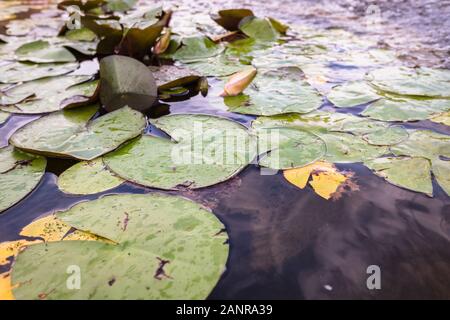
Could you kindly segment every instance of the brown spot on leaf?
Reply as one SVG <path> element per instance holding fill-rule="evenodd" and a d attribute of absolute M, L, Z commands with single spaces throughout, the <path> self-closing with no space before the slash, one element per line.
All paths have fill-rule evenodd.
<path fill-rule="evenodd" d="M 166 274 L 164 268 L 165 265 L 169 263 L 171 261 L 162 259 L 159 257 L 156 258 L 159 260 L 159 265 L 154 275 L 154 278 L 158 280 L 162 280 L 164 278 L 172 279 L 172 277 Z"/>

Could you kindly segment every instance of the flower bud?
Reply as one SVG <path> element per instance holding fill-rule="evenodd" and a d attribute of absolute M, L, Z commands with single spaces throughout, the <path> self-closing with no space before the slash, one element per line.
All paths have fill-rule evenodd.
<path fill-rule="evenodd" d="M 254 67 L 249 67 L 232 75 L 229 79 L 225 85 L 224 90 L 221 95 L 222 97 L 229 96 L 235 96 L 243 92 L 245 89 L 252 81 L 256 75 L 257 71 Z"/>

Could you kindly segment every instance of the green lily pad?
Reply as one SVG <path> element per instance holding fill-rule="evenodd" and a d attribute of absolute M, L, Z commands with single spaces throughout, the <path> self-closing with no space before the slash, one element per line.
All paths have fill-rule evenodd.
<path fill-rule="evenodd" d="M 385 67 L 387 68 L 378 69 L 371 72 L 367 75 L 367 80 L 380 89 L 384 91 L 402 95 L 408 95 L 434 97 L 450 97 L 450 70 L 441 69 L 421 68 L 393 67 Z"/>
<path fill-rule="evenodd" d="M 48 41 L 38 40 L 33 42 L 27 43 L 19 47 L 15 52 L 16 55 L 19 61 L 25 61 L 37 63 L 46 63 L 69 62 L 75 62 L 76 60 L 75 56 L 68 50 L 63 47 L 55 46 L 51 45 Z"/>
<path fill-rule="evenodd" d="M 127 105 L 132 108 L 140 111 L 144 111 L 150 108 L 157 99 L 157 87 L 151 71 L 141 62 L 129 57 L 117 55 L 113 55 L 102 59 L 100 63 L 100 99 L 105 108 L 109 111 L 112 111 Z"/>
<path fill-rule="evenodd" d="M 327 95 L 327 99 L 337 107 L 340 108 L 345 108 L 352 107 L 364 104 L 371 102 L 380 98 L 380 97 L 372 87 L 366 83 L 362 81 L 358 81 L 354 82 L 350 82 L 340 85 L 333 87 L 329 94 Z"/>
<path fill-rule="evenodd" d="M 239 29 L 239 24 L 244 17 L 254 16 L 253 12 L 248 9 L 227 9 L 225 10 L 221 10 L 216 14 L 211 16 L 214 21 L 225 29 L 229 31 L 235 31 Z"/>
<path fill-rule="evenodd" d="M 245 114 L 268 116 L 287 113 L 307 113 L 317 109 L 322 105 L 322 97 L 309 83 L 302 79 L 300 73 L 296 71 L 299 68 L 289 68 L 287 69 L 281 69 L 258 74 L 249 87 L 245 89 L 244 94 L 247 98 L 242 96 L 226 97 L 224 99 L 225 104 L 229 107 L 230 111 Z"/>
<path fill-rule="evenodd" d="M 426 130 L 410 130 L 408 139 L 407 139 L 402 142 L 391 147 L 391 151 L 396 155 L 400 156 L 421 157 L 426 158 L 432 161 L 441 156 L 450 157 L 450 136 Z"/>
<path fill-rule="evenodd" d="M 432 162 L 432 170 L 435 177 L 437 181 L 444 191 L 450 196 L 450 161 L 445 161 L 438 159 L 434 159 Z"/>
<path fill-rule="evenodd" d="M 270 20 L 266 18 L 248 17 L 241 21 L 239 28 L 244 34 L 250 37 L 260 41 L 264 41 L 269 42 L 274 41 L 278 39 L 279 35 Z"/>
<path fill-rule="evenodd" d="M 171 136 L 173 140 L 151 136 L 144 136 L 131 142 L 119 149 L 105 156 L 104 160 L 109 169 L 124 179 L 146 186 L 169 190 L 183 188 L 195 189 L 213 185 L 229 179 L 239 173 L 255 157 L 256 147 L 245 127 L 233 121 L 223 118 L 207 115 L 178 114 L 161 117 L 152 123 Z"/>
<path fill-rule="evenodd" d="M 224 226 L 212 213 L 200 205 L 181 197 L 153 194 L 149 195 L 123 194 L 103 197 L 97 200 L 80 203 L 68 210 L 57 214 L 59 219 L 77 229 L 90 232 L 114 241 L 114 244 L 95 241 L 62 241 L 28 246 L 16 259 L 12 272 L 13 295 L 18 299 L 205 299 L 215 286 L 225 269 L 229 248 L 225 243 L 228 235 L 222 231 Z M 71 290 L 67 285 L 69 276 L 67 272 L 69 266 L 80 268 L 82 282 L 79 290 Z"/>
<path fill-rule="evenodd" d="M 433 192 L 431 180 L 430 165 L 429 160 L 417 157 L 395 158 L 390 157 L 388 158 L 381 158 L 370 161 L 365 161 L 364 163 L 367 167 L 375 172 L 378 176 L 382 177 L 392 184 L 404 188 L 414 191 L 424 193 L 431 196 Z"/>
<path fill-rule="evenodd" d="M 443 124 L 447 126 L 450 126 L 450 111 L 448 112 L 446 112 L 433 117 L 434 118 L 430 118 L 430 121 L 437 123 Z"/>
<path fill-rule="evenodd" d="M 185 65 L 186 67 L 195 71 L 199 73 L 204 76 L 213 76 L 218 77 L 227 76 L 239 71 L 245 66 L 238 61 L 231 59 L 223 55 L 219 55 L 214 57 L 204 59 L 200 61 L 196 61 Z"/>
<path fill-rule="evenodd" d="M 192 84 L 198 81 L 201 77 L 199 74 L 188 69 L 180 66 L 166 65 L 158 67 L 149 67 L 152 72 L 159 90 L 165 90 Z"/>
<path fill-rule="evenodd" d="M 97 81 L 88 81 L 92 76 L 62 76 L 38 79 L 15 86 L 3 92 L 4 97 L 1 98 L 2 105 L 0 109 L 4 111 L 23 114 L 36 114 L 52 112 L 79 105 L 89 103 L 95 95 L 98 83 Z"/>
<path fill-rule="evenodd" d="M 6 27 L 6 34 L 13 36 L 48 37 L 57 36 L 59 32 L 64 25 L 65 21 L 63 19 L 59 19 L 52 17 L 40 17 L 39 19 L 31 17 L 26 19 L 18 19 L 9 21 Z"/>
<path fill-rule="evenodd" d="M 173 55 L 172 58 L 179 61 L 187 63 L 188 62 L 198 61 L 218 55 L 219 53 L 223 51 L 223 47 L 215 43 L 207 37 L 203 36 L 201 37 L 187 37 L 182 39 L 181 46 Z"/>
<path fill-rule="evenodd" d="M 140 135 L 147 124 L 144 117 L 140 112 L 125 107 L 92 120 L 91 119 L 98 110 L 98 105 L 92 105 L 66 110 L 50 114 L 28 124 L 14 133 L 10 140 L 11 144 L 21 149 L 35 153 L 57 157 L 91 160 L 96 158 L 115 149 L 125 142 Z"/>
<path fill-rule="evenodd" d="M 11 115 L 10 113 L 2 111 L 0 111 L 0 125 L 1 125 L 7 121 Z"/>
<path fill-rule="evenodd" d="M 124 180 L 116 176 L 109 171 L 104 164 L 102 158 L 98 158 L 91 161 L 83 161 L 76 164 L 65 171 L 58 177 L 58 186 L 60 190 L 66 193 L 71 194 L 83 195 L 99 193 L 116 187 L 123 183 Z"/>
<path fill-rule="evenodd" d="M 340 132 L 321 132 L 317 134 L 325 141 L 327 149 L 326 155 L 323 160 L 336 163 L 347 163 L 362 162 L 371 159 L 377 158 L 387 153 L 388 149 L 383 146 L 372 145 L 366 142 L 362 137 L 348 133 Z"/>
<path fill-rule="evenodd" d="M 273 169 L 286 169 L 300 167 L 307 165 L 323 157 L 326 152 L 326 146 L 323 140 L 318 136 L 309 132 L 292 128 L 275 127 L 271 128 L 261 128 L 257 130 L 258 142 L 258 153 L 260 156 L 259 165 Z"/>
<path fill-rule="evenodd" d="M 403 141 L 408 138 L 408 133 L 406 129 L 402 126 L 390 126 L 390 127 L 378 129 L 370 132 L 363 135 L 363 139 L 367 141 L 368 143 L 373 145 L 388 146 L 394 145 L 399 143 Z"/>
<path fill-rule="evenodd" d="M 37 186 L 45 172 L 46 164 L 46 159 L 42 157 L 28 154 L 20 151 L 10 146 L 0 149 L 0 212 L 4 211 L 21 200 L 33 190 Z"/>
<path fill-rule="evenodd" d="M 79 67 L 79 62 L 64 63 L 60 63 L 38 64 L 22 62 L 13 62 L 0 66 L 0 83 L 12 83 L 25 82 L 40 79 L 46 77 L 50 77 L 57 76 L 69 73 L 75 70 Z"/>
<path fill-rule="evenodd" d="M 133 6 L 139 1 L 137 0 L 107 0 L 107 4 L 106 6 L 109 11 L 113 11 L 118 12 L 127 11 L 133 8 Z"/>
<path fill-rule="evenodd" d="M 450 110 L 450 100 L 446 99 L 418 99 L 406 97 L 394 96 L 390 96 L 387 98 L 383 98 L 369 105 L 361 114 L 364 116 L 383 121 L 404 121 L 425 120 L 445 111 Z"/>
<path fill-rule="evenodd" d="M 83 41 L 90 42 L 94 41 L 97 37 L 95 33 L 89 29 L 84 27 L 83 28 L 75 29 L 67 31 L 64 36 L 67 39 L 73 41 Z"/>

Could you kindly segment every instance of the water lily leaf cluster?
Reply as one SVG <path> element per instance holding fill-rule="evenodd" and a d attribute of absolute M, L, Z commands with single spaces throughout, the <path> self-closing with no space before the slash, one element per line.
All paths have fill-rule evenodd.
<path fill-rule="evenodd" d="M 112 241 L 108 243 L 97 241 L 61 241 L 30 245 L 18 255 L 13 266 L 11 278 L 14 297 L 18 299 L 205 299 L 223 272 L 228 255 L 227 234 L 220 231 L 224 228 L 221 222 L 209 211 L 194 202 L 176 196 L 123 194 L 106 196 L 97 200 L 81 203 L 64 212 L 56 213 L 57 218 L 79 230 L 85 230 Z M 75 263 L 83 272 L 83 284 L 79 290 L 68 290 L 66 285 L 67 277 L 67 267 Z"/>

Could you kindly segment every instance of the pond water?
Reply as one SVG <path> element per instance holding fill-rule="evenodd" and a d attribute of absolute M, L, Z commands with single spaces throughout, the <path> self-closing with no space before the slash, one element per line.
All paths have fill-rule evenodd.
<path fill-rule="evenodd" d="M 210 295 L 210 299 L 341 299 L 450 298 L 450 199 L 433 180 L 434 196 L 430 197 L 391 185 L 361 164 L 338 165 L 339 169 L 353 171 L 358 190 L 345 192 L 339 200 L 326 200 L 318 196 L 311 188 L 299 189 L 285 180 L 281 172 L 273 175 L 264 175 L 257 166 L 251 165 L 233 179 L 215 186 L 195 191 L 173 192 L 195 200 L 213 209 L 215 215 L 225 224 L 229 237 L 230 253 L 225 272 Z M 107 192 L 90 196 L 73 196 L 62 193 L 56 185 L 57 176 L 76 161 L 49 159 L 47 172 L 37 188 L 22 201 L 0 215 L 0 242 L 18 239 L 20 230 L 36 218 L 69 208 L 80 201 L 97 198 L 104 194 L 161 192 L 127 183 Z M 221 84 L 213 79 L 208 98 L 197 96 L 185 101 L 171 102 L 158 108 L 162 114 L 191 112 L 222 115 L 248 125 L 253 117 L 228 112 L 224 106 L 215 102 Z M 11 133 L 37 117 L 14 115 L 0 129 L 0 145 L 5 146 Z M 381 290 L 369 290 L 366 285 L 367 267 L 374 264 L 381 268 Z M 415 128 L 426 128 L 450 135 L 449 127 L 425 120 L 408 125 Z M 358 67 L 332 65 L 337 73 L 361 72 Z M 318 23 L 318 16 L 305 23 Z M 268 8 L 256 6 L 256 11 L 263 11 Z M 0 272 L 6 271 L 10 266 L 4 266 Z M 332 108 L 326 102 L 322 108 Z M 283 17 L 290 17 L 283 9 Z M 247 1 L 234 1 L 239 5 Z"/>

